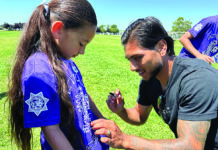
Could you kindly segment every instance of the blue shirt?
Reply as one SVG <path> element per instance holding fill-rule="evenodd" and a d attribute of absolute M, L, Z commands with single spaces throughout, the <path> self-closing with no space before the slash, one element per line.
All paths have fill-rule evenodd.
<path fill-rule="evenodd" d="M 195 38 L 190 39 L 191 42 L 194 47 L 201 53 L 205 55 L 212 56 L 213 56 L 218 53 L 218 15 L 216 16 L 211 16 L 203 19 L 198 23 L 192 27 L 189 31 L 193 36 Z M 179 55 L 179 56 L 184 57 L 196 58 L 190 52 L 183 47 Z"/>
<path fill-rule="evenodd" d="M 60 123 L 60 101 L 57 88 L 57 79 L 52 69 L 47 56 L 41 52 L 36 52 L 28 58 L 26 62 L 23 70 L 22 79 L 22 87 L 24 98 L 24 106 L 23 104 L 24 112 L 24 127 L 26 128 L 39 127 L 53 125 Z M 94 135 L 94 131 L 90 128 L 90 123 L 97 118 L 90 108 L 89 103 L 88 95 L 84 86 L 80 72 L 75 63 L 71 60 L 64 60 L 63 58 L 64 65 L 62 66 L 66 74 L 68 89 L 68 94 L 70 95 L 72 104 L 74 105 L 74 110 L 75 126 L 81 136 L 85 149 L 95 150 L 96 149 L 100 150 L 105 149 L 103 150 L 109 149 L 108 145 L 100 142 L 99 137 Z M 41 144 L 43 150 L 49 150 L 52 149 L 44 137 L 43 133 L 41 133 Z M 80 144 L 80 149 L 84 149 L 81 145 Z"/>

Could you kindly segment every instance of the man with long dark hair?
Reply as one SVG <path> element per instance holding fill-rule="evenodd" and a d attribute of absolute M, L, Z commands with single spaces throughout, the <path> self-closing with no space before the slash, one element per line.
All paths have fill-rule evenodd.
<path fill-rule="evenodd" d="M 103 134 L 107 136 L 101 139 L 102 141 L 107 143 L 116 148 L 133 149 L 153 149 L 151 150 L 158 149 L 193 149 L 197 150 L 202 149 L 218 149 L 218 91 L 218 71 L 204 61 L 199 59 L 184 58 L 180 57 L 175 57 L 173 41 L 171 37 L 169 37 L 159 20 L 153 17 L 146 17 L 148 18 L 139 19 L 132 23 L 125 31 L 122 37 L 122 43 L 125 49 L 125 57 L 129 60 L 131 70 L 137 72 L 143 78 L 139 87 L 139 95 L 135 107 L 130 109 L 124 108 L 124 100 L 119 90 L 115 91 L 114 96 L 109 96 L 107 103 L 109 108 L 120 117 L 128 123 L 136 125 L 141 125 L 145 123 L 153 107 L 157 114 L 163 118 L 175 135 L 175 139 L 151 140 L 141 138 L 123 133 L 113 121 L 101 119 L 92 122 L 93 129 L 96 130 L 95 134 Z M 157 99 L 161 97 L 160 103 Z"/>

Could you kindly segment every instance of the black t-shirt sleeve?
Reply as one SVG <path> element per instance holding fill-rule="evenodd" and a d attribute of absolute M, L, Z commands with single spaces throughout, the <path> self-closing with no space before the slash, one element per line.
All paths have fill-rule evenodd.
<path fill-rule="evenodd" d="M 156 105 L 158 97 L 163 94 L 162 93 L 161 85 L 158 79 L 155 78 L 149 81 L 141 80 L 140 83 L 139 88 L 139 92 L 137 100 L 138 104 L 145 106 L 154 105 L 152 106 Z"/>
<path fill-rule="evenodd" d="M 207 71 L 202 70 L 198 71 L 192 72 L 181 81 L 179 99 L 179 105 L 178 118 L 183 120 L 202 121 L 210 120 L 217 117 L 218 103 L 218 78 L 215 73 L 211 72 L 209 75 Z"/>

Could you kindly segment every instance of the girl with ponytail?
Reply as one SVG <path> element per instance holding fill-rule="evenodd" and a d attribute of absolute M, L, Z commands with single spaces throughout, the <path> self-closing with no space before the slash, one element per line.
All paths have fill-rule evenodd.
<path fill-rule="evenodd" d="M 41 146 L 43 150 L 58 149 L 66 150 L 70 149 L 81 150 L 94 150 L 109 149 L 107 144 L 100 143 L 99 137 L 95 136 L 94 132 L 90 126 L 90 122 L 98 118 L 103 117 L 86 91 L 79 70 L 74 62 L 70 58 L 75 57 L 80 54 L 84 54 L 86 45 L 92 40 L 95 34 L 97 23 L 96 15 L 90 3 L 86 0 L 52 0 L 47 4 L 43 3 L 36 8 L 32 14 L 28 22 L 25 26 L 21 40 L 17 48 L 15 62 L 13 67 L 9 84 L 9 90 L 8 94 L 9 101 L 11 134 L 12 138 L 16 143 L 19 149 L 25 150 L 29 150 L 33 149 L 31 145 L 32 133 L 31 127 L 41 127 Z"/>

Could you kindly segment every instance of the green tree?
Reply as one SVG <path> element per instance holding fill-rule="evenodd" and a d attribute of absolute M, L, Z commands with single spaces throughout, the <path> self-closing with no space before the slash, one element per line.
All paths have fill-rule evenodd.
<path fill-rule="evenodd" d="M 119 28 L 118 30 L 117 25 L 113 25 L 115 24 L 111 25 L 110 30 L 111 33 L 118 33 L 119 32 Z"/>
<path fill-rule="evenodd" d="M 106 32 L 105 25 L 100 25 L 99 28 L 101 33 L 105 33 Z"/>
<path fill-rule="evenodd" d="M 3 25 L 3 29 L 4 28 L 8 30 L 10 30 L 12 26 L 13 25 L 11 25 L 8 23 L 4 23 Z"/>
<path fill-rule="evenodd" d="M 192 22 L 188 20 L 186 20 L 182 17 L 178 17 L 180 18 L 177 18 L 177 20 L 173 22 L 173 24 L 171 32 L 184 32 L 188 31 L 191 27 Z"/>

